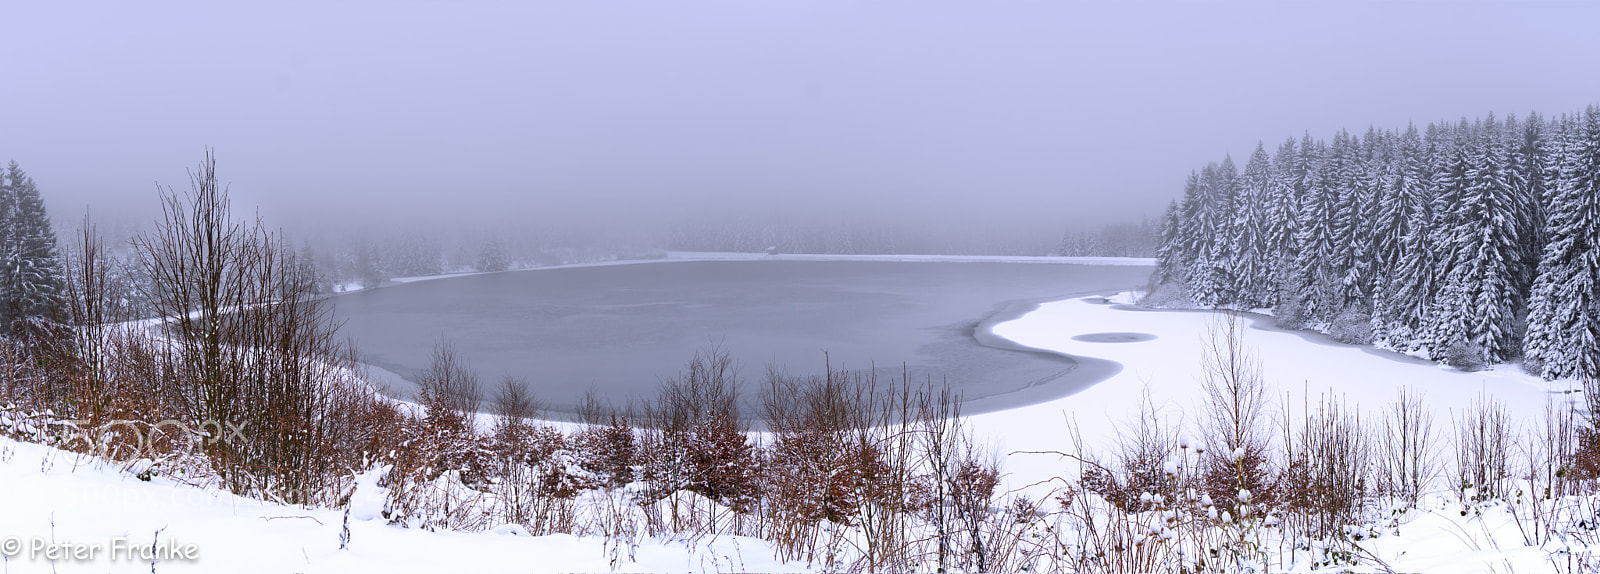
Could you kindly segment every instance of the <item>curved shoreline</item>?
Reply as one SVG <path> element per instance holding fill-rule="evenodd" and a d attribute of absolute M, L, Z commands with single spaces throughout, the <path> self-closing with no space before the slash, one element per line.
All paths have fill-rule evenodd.
<path fill-rule="evenodd" d="M 1070 298 L 1116 293 L 1118 289 L 1102 288 L 1090 281 L 1087 290 L 1070 290 L 1052 293 L 1048 285 L 1043 289 L 1024 289 L 1038 294 L 1021 299 L 996 298 L 1001 301 L 986 310 L 974 309 L 968 319 L 940 327 L 925 327 L 947 332 L 906 358 L 924 371 L 915 378 L 921 378 L 932 369 L 933 381 L 945 376 L 964 392 L 963 410 L 970 415 L 1025 407 L 1073 395 L 1117 375 L 1123 368 L 1123 364 L 1093 356 L 1076 355 L 1024 345 L 994 333 L 995 326 L 1021 317 L 1038 309 L 1044 303 Z M 416 388 L 410 369 L 384 364 L 380 356 L 362 361 L 376 386 L 384 389 L 387 396 L 401 400 L 410 400 Z M 811 262 L 824 257 L 774 257 L 761 254 L 736 254 L 732 257 L 677 257 L 666 259 L 629 260 L 537 268 L 517 271 L 533 271 L 656 263 L 681 263 L 731 261 L 780 261 Z M 913 259 L 898 259 L 893 263 L 1012 262 L 1010 258 L 960 258 L 956 261 L 945 261 L 941 258 L 921 257 Z M 1101 262 L 1048 257 L 1044 262 L 1037 259 L 1018 263 L 1051 263 L 1080 266 L 1086 270 L 1109 265 Z M 479 273 L 405 279 L 384 286 L 393 287 L 435 279 L 468 277 Z M 1135 267 L 1141 261 L 1133 260 L 1110 266 Z M 1011 352 L 1025 353 L 1027 357 L 1007 358 Z M 862 258 L 828 257 L 846 262 Z M 345 296 L 370 290 L 360 290 L 340 293 Z M 899 375 L 879 368 L 880 374 Z M 957 344 L 971 351 L 960 351 Z"/>
<path fill-rule="evenodd" d="M 985 398 L 1006 397 L 1031 390 L 1042 390 L 1049 383 L 1070 375 L 1076 375 L 1077 381 L 1053 392 L 1025 399 L 1022 403 L 989 408 L 980 406 L 968 414 L 977 414 L 1014 409 L 1048 402 L 1071 396 L 1109 379 L 1122 371 L 1125 366 L 1118 362 L 1091 356 L 1070 354 L 1026 345 L 994 333 L 995 326 L 1018 319 L 1037 310 L 1045 303 L 1074 299 L 1106 293 L 1098 290 L 1044 299 L 1016 301 L 1001 304 L 1000 308 L 980 321 L 973 331 L 972 338 L 979 345 L 991 348 L 1050 357 L 1068 362 L 1071 366 L 1049 377 L 1029 382 L 1018 388 Z"/>
<path fill-rule="evenodd" d="M 1042 304 L 1104 293 L 1103 290 L 1054 298 L 1006 302 L 978 322 L 967 335 L 976 345 L 988 348 L 1040 356 L 1067 363 L 1066 367 L 1048 376 L 1025 382 L 1021 385 L 1000 393 L 967 399 L 963 404 L 964 414 L 976 415 L 1027 407 L 1068 397 L 1107 380 L 1122 371 L 1124 366 L 1118 362 L 1089 356 L 1064 353 L 1025 345 L 994 333 L 994 326 L 1020 318 L 1038 309 Z M 402 390 L 417 383 L 392 368 L 369 362 L 360 362 L 367 371 L 366 379 L 383 395 L 395 400 L 408 401 L 413 399 Z M 1077 380 L 1051 392 L 1043 393 L 1052 383 L 1069 376 L 1076 376 Z M 1009 401 L 1017 394 L 1031 391 L 1040 395 L 1025 398 L 1019 402 Z"/>

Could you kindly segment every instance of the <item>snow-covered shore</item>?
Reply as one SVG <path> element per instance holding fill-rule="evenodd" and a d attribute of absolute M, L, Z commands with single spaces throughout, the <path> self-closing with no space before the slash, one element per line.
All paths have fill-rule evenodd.
<path fill-rule="evenodd" d="M 1007 486 L 1037 497 L 1063 484 L 1050 479 L 1076 477 L 1079 468 L 1070 460 L 1044 452 L 1073 450 L 1072 427 L 1090 451 L 1109 453 L 1116 451 L 1120 432 L 1138 421 L 1141 399 L 1147 395 L 1169 424 L 1181 426 L 1193 437 L 1201 411 L 1201 363 L 1207 338 L 1224 314 L 1204 311 L 1153 311 L 1125 305 L 1133 294 L 1123 293 L 1110 298 L 1086 297 L 1046 303 L 1014 320 L 995 325 L 992 332 L 1019 344 L 1063 353 L 1109 359 L 1125 366 L 1119 373 L 1075 395 L 1059 400 L 968 417 L 969 428 L 1004 456 Z M 1574 381 L 1546 382 L 1511 364 L 1469 373 L 1369 347 L 1331 343 L 1303 333 L 1272 328 L 1270 316 L 1244 315 L 1243 347 L 1259 362 L 1273 405 L 1272 421 L 1297 421 L 1325 395 L 1360 409 L 1363 420 L 1377 420 L 1402 386 L 1416 392 L 1432 412 L 1437 432 L 1448 436 L 1447 428 L 1482 396 L 1504 403 L 1518 429 L 1532 429 L 1542 418 L 1548 401 L 1576 401 Z M 1481 510 L 1482 515 L 1464 516 L 1452 495 L 1438 490 L 1421 507 L 1400 516 L 1402 535 L 1369 541 L 1366 546 L 1396 571 L 1502 572 L 1554 571 L 1544 549 L 1523 546 L 1522 531 L 1502 506 Z M 1441 444 L 1440 459 L 1449 459 L 1449 444 Z M 1097 339 L 1121 342 L 1096 342 L 1096 332 L 1114 335 Z"/>
<path fill-rule="evenodd" d="M 972 427 L 1002 452 L 1061 450 L 1068 447 L 1066 421 L 1073 420 L 1087 445 L 1109 445 L 1116 439 L 1118 427 L 1136 421 L 1141 397 L 1147 392 L 1155 404 L 1171 414 L 1185 413 L 1192 418 L 1200 412 L 1200 369 L 1206 338 L 1223 314 L 1204 311 L 1153 311 L 1116 303 L 1129 301 L 1128 293 L 1111 298 L 1085 297 L 1046 303 L 1016 319 L 993 326 L 993 333 L 1021 345 L 1069 354 L 1107 359 L 1123 364 L 1121 372 L 1068 398 L 970 417 Z M 1296 417 L 1325 394 L 1374 414 L 1395 398 L 1399 387 L 1408 387 L 1423 396 L 1441 424 L 1448 424 L 1450 412 L 1461 412 L 1482 394 L 1503 402 L 1514 416 L 1541 417 L 1547 400 L 1568 400 L 1576 384 L 1570 381 L 1547 382 L 1522 372 L 1516 364 L 1502 364 L 1489 371 L 1467 372 L 1368 347 L 1316 341 L 1299 332 L 1251 326 L 1244 331 L 1244 346 L 1260 364 L 1274 403 Z M 1061 473 L 1059 463 L 1051 457 L 1017 455 L 1005 461 L 1017 484 L 1025 484 Z M 1147 341 L 1099 342 L 1074 338 L 1095 333 L 1137 333 L 1155 336 Z M 1260 320 L 1270 327 L 1271 317 L 1244 315 L 1241 320 L 1248 326 Z"/>
<path fill-rule="evenodd" d="M 352 513 L 348 548 L 339 549 L 345 513 L 337 509 L 306 509 L 239 497 L 214 489 L 199 488 L 157 476 L 147 483 L 111 464 L 39 445 L 0 439 L 0 572 L 350 572 L 581 572 L 802 571 L 805 565 L 777 563 L 765 541 L 726 536 L 715 540 L 641 540 L 630 561 L 624 548 L 618 560 L 600 538 L 559 535 L 533 537 L 517 534 L 514 528 L 482 533 L 436 532 L 387 526 L 378 518 Z M 161 549 L 170 544 L 182 551 L 191 544 L 195 554 L 153 563 L 140 547 Z M 51 549 L 84 547 L 93 557 L 49 561 L 45 553 Z"/>

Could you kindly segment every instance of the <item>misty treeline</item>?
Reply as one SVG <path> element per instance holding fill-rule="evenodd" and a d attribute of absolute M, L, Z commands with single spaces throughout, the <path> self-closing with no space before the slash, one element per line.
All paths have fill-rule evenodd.
<path fill-rule="evenodd" d="M 1321 330 L 1344 342 L 1373 343 L 1469 368 L 1521 358 L 1527 371 L 1549 378 L 1600 376 L 1600 109 L 1591 106 L 1584 113 L 1545 118 L 1536 114 L 1437 123 L 1401 131 L 1370 128 L 1363 137 L 1340 131 L 1331 142 L 1306 137 L 1286 140 L 1273 155 L 1259 144 L 1240 172 L 1229 157 L 1189 176 L 1182 199 L 1169 205 L 1162 228 L 1159 261 L 1150 302 L 1158 305 L 1195 304 L 1206 307 L 1271 308 L 1281 326 Z"/>
<path fill-rule="evenodd" d="M 396 224 L 380 229 L 305 230 L 301 232 L 300 251 L 302 257 L 314 263 L 321 292 L 335 292 L 349 288 L 368 288 L 380 286 L 393 278 L 427 276 L 455 273 L 499 271 L 608 260 L 660 258 L 662 252 L 639 242 L 573 232 L 559 232 L 536 225 L 499 227 L 485 224 L 468 230 L 443 225 Z"/>
<path fill-rule="evenodd" d="M 1109 224 L 1097 229 L 1070 229 L 1058 235 L 1033 229 L 996 226 L 956 229 L 945 226 L 920 226 L 906 222 L 891 223 L 851 219 L 832 225 L 813 221 L 802 223 L 778 223 L 722 217 L 681 224 L 673 228 L 666 242 L 667 249 L 678 251 L 723 252 L 759 252 L 770 249 L 780 253 L 818 254 L 1052 256 L 1154 257 L 1157 245 L 1159 227 L 1155 221 Z"/>

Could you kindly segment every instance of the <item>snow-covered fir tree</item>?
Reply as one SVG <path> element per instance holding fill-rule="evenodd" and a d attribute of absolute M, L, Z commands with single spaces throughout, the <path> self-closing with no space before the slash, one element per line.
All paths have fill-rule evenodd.
<path fill-rule="evenodd" d="M 497 237 L 491 235 L 484 242 L 479 252 L 477 263 L 477 270 L 487 272 L 502 271 L 508 269 L 510 264 L 507 256 Z"/>
<path fill-rule="evenodd" d="M 1572 377 L 1591 378 L 1600 376 L 1600 109 L 1591 106 L 1579 120 L 1569 118 L 1562 121 L 1551 144 L 1550 180 L 1553 185 L 1547 223 L 1544 234 L 1549 240 L 1544 247 L 1529 306 L 1528 331 L 1523 347 L 1530 367 L 1546 378 Z"/>
<path fill-rule="evenodd" d="M 1254 308 L 1268 306 L 1271 289 L 1274 254 L 1270 251 L 1267 202 L 1271 199 L 1273 181 L 1271 161 L 1262 144 L 1258 143 L 1246 165 L 1244 173 L 1238 180 L 1234 214 L 1231 250 L 1232 254 L 1230 274 L 1235 282 L 1235 304 L 1247 308 Z"/>
<path fill-rule="evenodd" d="M 1320 322 L 1331 316 L 1331 310 L 1337 298 L 1336 290 L 1338 275 L 1333 266 L 1336 259 L 1336 246 L 1333 227 L 1337 214 L 1337 194 L 1325 184 L 1331 171 L 1324 168 L 1324 146 L 1321 142 L 1303 141 L 1300 150 L 1301 187 L 1296 240 L 1297 254 L 1288 288 L 1291 306 L 1285 318 L 1295 324 Z"/>
<path fill-rule="evenodd" d="M 1482 124 L 1473 126 L 1477 137 L 1471 138 L 1467 155 L 1466 183 L 1461 200 L 1456 206 L 1456 227 L 1451 231 L 1449 244 L 1442 247 L 1451 251 L 1454 263 L 1446 274 L 1444 292 L 1452 296 L 1440 305 L 1456 307 L 1444 310 L 1443 315 L 1452 319 L 1443 324 L 1446 344 L 1467 344 L 1487 362 L 1499 362 L 1509 358 L 1515 345 L 1512 323 L 1522 302 L 1522 294 L 1517 216 L 1522 211 L 1517 205 L 1512 176 L 1507 168 L 1507 156 L 1500 127 L 1491 114 Z"/>
<path fill-rule="evenodd" d="M 41 338 L 53 339 L 58 338 L 64 305 L 64 271 L 57 249 L 57 240 L 35 182 L 13 160 L 7 168 L 0 186 L 0 271 L 0 330 L 7 336 L 37 341 Z"/>

